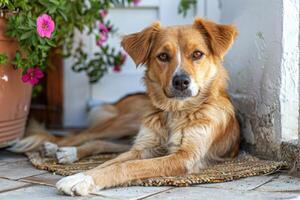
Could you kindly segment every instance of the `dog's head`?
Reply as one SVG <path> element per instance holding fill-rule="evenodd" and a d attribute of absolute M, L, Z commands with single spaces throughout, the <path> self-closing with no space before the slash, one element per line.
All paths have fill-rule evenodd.
<path fill-rule="evenodd" d="M 137 65 L 146 64 L 146 70 L 144 79 L 147 87 L 148 93 L 154 105 L 164 110 L 181 110 L 193 105 L 196 105 L 214 91 L 217 92 L 222 88 L 226 88 L 226 80 L 227 76 L 226 72 L 220 63 L 233 42 L 237 34 L 235 27 L 228 25 L 217 24 L 213 22 L 201 19 L 196 19 L 192 25 L 165 27 L 161 27 L 158 22 L 140 32 L 125 36 L 122 41 L 122 46 L 132 58 Z"/>

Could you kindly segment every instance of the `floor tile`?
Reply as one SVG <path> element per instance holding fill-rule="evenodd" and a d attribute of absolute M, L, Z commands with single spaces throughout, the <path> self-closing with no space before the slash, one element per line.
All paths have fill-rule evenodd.
<path fill-rule="evenodd" d="M 74 197 L 66 196 L 61 194 L 53 187 L 39 185 L 35 185 L 33 186 L 27 187 L 12 191 L 1 193 L 0 194 L 0 199 L 3 200 L 15 200 L 19 199 L 26 200 L 42 200 L 40 199 L 49 200 L 67 199 L 74 200 L 87 200 L 91 198 L 89 197 Z"/>
<path fill-rule="evenodd" d="M 288 176 L 289 175 L 281 175 L 271 181 L 256 189 L 259 191 L 263 191 L 282 192 L 299 192 L 300 194 L 300 178 Z"/>
<path fill-rule="evenodd" d="M 207 200 L 254 200 L 252 199 L 259 200 L 268 200 L 287 199 L 296 198 L 300 195 L 296 193 L 282 193 L 250 191 L 243 191 L 229 190 L 213 188 L 193 187 L 186 187 L 182 188 L 176 188 L 144 199 L 147 200 L 154 200 L 158 199 L 165 200 L 198 200 L 202 199 Z"/>
<path fill-rule="evenodd" d="M 47 174 L 43 174 L 34 176 L 27 177 L 22 179 L 20 179 L 20 181 L 32 183 L 38 184 L 51 186 L 55 186 L 56 182 L 62 178 L 63 176 L 56 175 L 49 173 L 45 173 Z"/>
<path fill-rule="evenodd" d="M 26 156 L 22 154 L 18 154 L 14 153 L 4 150 L 0 150 L 0 165 L 5 163 L 6 162 L 14 162 L 18 160 L 18 161 L 23 160 L 27 160 L 27 157 Z"/>
<path fill-rule="evenodd" d="M 11 180 L 5 179 L 0 178 L 0 192 L 2 192 L 12 190 L 26 186 L 31 185 L 30 183 L 25 183 Z"/>
<path fill-rule="evenodd" d="M 105 197 L 109 197 L 114 199 L 127 200 L 138 199 L 142 198 L 161 192 L 168 190 L 171 187 L 141 187 L 137 186 L 139 187 L 124 187 L 108 189 L 100 191 L 94 194 L 96 194 Z M 95 197 L 91 198 L 94 199 L 95 199 Z"/>
<path fill-rule="evenodd" d="M 255 177 L 250 177 L 232 181 L 221 183 L 204 184 L 196 185 L 200 187 L 215 188 L 227 189 L 234 190 L 238 190 L 245 191 L 254 189 L 270 181 L 276 177 L 274 176 L 253 176 Z"/>
<path fill-rule="evenodd" d="M 4 165 L 1 165 L 0 168 L 0 177 L 5 178 L 16 180 L 22 178 L 24 178 L 30 176 L 41 174 L 45 173 L 47 171 L 39 170 L 37 169 L 32 166 L 30 162 L 23 160 L 17 160 L 14 162 L 9 162 Z"/>

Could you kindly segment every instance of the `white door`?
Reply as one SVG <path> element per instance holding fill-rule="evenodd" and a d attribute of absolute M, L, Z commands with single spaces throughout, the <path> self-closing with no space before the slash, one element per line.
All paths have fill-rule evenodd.
<path fill-rule="evenodd" d="M 136 69 L 135 65 L 132 60 L 128 57 L 122 71 L 118 73 L 114 72 L 110 72 L 103 77 L 99 82 L 93 85 L 89 85 L 87 78 L 84 74 L 76 74 L 69 69 L 73 59 L 65 60 L 65 73 L 64 124 L 66 126 L 85 126 L 87 117 L 87 108 L 96 105 L 101 102 L 110 102 L 117 101 L 118 99 L 126 94 L 145 90 L 141 79 L 143 72 L 143 67 Z M 181 0 L 142 0 L 138 7 L 133 7 L 110 9 L 108 17 L 118 29 L 118 35 L 110 39 L 108 43 L 120 49 L 120 37 L 123 35 L 139 31 L 157 20 L 159 20 L 163 26 L 166 26 L 178 24 L 187 24 L 192 23 L 194 16 L 204 16 L 207 11 L 206 10 L 205 6 L 208 6 L 207 2 L 216 1 L 214 0 L 209 0 L 198 1 L 197 6 L 189 11 L 186 17 L 178 14 L 178 5 Z M 91 53 L 97 49 L 94 38 L 89 37 L 84 40 L 90 46 L 87 48 Z"/>

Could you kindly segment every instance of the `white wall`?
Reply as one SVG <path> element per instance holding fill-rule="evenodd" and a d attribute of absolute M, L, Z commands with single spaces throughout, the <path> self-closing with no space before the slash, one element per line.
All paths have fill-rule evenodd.
<path fill-rule="evenodd" d="M 222 23 L 234 23 L 240 32 L 236 42 L 225 59 L 225 65 L 229 70 L 231 79 L 230 86 L 230 91 L 240 114 L 242 119 L 243 134 L 246 142 L 255 146 L 259 151 L 268 154 L 275 154 L 280 146 L 278 144 L 283 140 L 290 140 L 297 139 L 298 135 L 298 119 L 299 89 L 298 84 L 299 62 L 298 39 L 299 17 L 299 6 L 296 0 L 221 0 L 221 13 L 220 18 Z"/>
<path fill-rule="evenodd" d="M 299 0 L 284 0 L 283 3 L 283 26 L 282 47 L 281 76 L 281 87 L 280 96 L 281 123 L 282 125 L 281 130 L 282 140 L 285 141 L 294 140 L 298 139 L 298 134 L 299 126 L 298 128 L 299 108 L 298 110 L 299 104 L 299 44 Z"/>
<path fill-rule="evenodd" d="M 88 78 L 85 73 L 76 73 L 72 71 L 71 67 L 73 63 L 72 56 L 64 60 L 64 96 L 63 117 L 63 121 L 64 127 L 81 127 L 87 125 L 87 103 L 89 99 L 90 95 L 90 86 L 88 80 Z M 77 32 L 76 35 L 76 42 L 77 44 L 80 38 L 85 38 L 84 40 L 86 45 L 85 49 L 91 45 L 90 39 L 89 41 L 86 36 L 82 35 Z"/>

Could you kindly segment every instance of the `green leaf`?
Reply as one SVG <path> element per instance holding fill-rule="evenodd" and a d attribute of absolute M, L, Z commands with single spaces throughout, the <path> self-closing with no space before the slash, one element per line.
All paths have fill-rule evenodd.
<path fill-rule="evenodd" d="M 33 32 L 32 31 L 28 31 L 28 32 L 23 33 L 20 38 L 20 40 L 24 40 L 30 38 L 33 34 Z"/>
<path fill-rule="evenodd" d="M 37 86 L 36 84 L 33 88 L 32 95 L 33 98 L 37 97 L 39 93 L 43 90 L 43 86 L 39 84 Z"/>
<path fill-rule="evenodd" d="M 29 21 L 29 26 L 32 27 L 36 27 L 35 20 L 31 19 Z"/>
<path fill-rule="evenodd" d="M 192 7 L 196 6 L 197 2 L 197 0 L 181 0 L 178 6 L 178 13 L 183 15 L 184 17 L 187 15 L 188 9 L 189 11 Z"/>
<path fill-rule="evenodd" d="M 0 54 L 0 64 L 6 64 L 7 62 L 7 56 L 4 54 Z"/>
<path fill-rule="evenodd" d="M 59 5 L 59 1 L 55 0 L 50 0 L 48 1 L 58 6 Z"/>
<path fill-rule="evenodd" d="M 57 10 L 58 12 L 67 23 L 68 19 L 66 15 L 65 16 L 64 12 L 59 9 Z"/>
<path fill-rule="evenodd" d="M 21 55 L 20 57 L 20 52 L 18 51 L 16 51 L 15 57 L 16 59 L 20 59 Z"/>
<path fill-rule="evenodd" d="M 51 40 L 47 39 L 46 42 L 49 46 L 54 47 L 56 47 L 57 46 L 55 42 Z"/>

